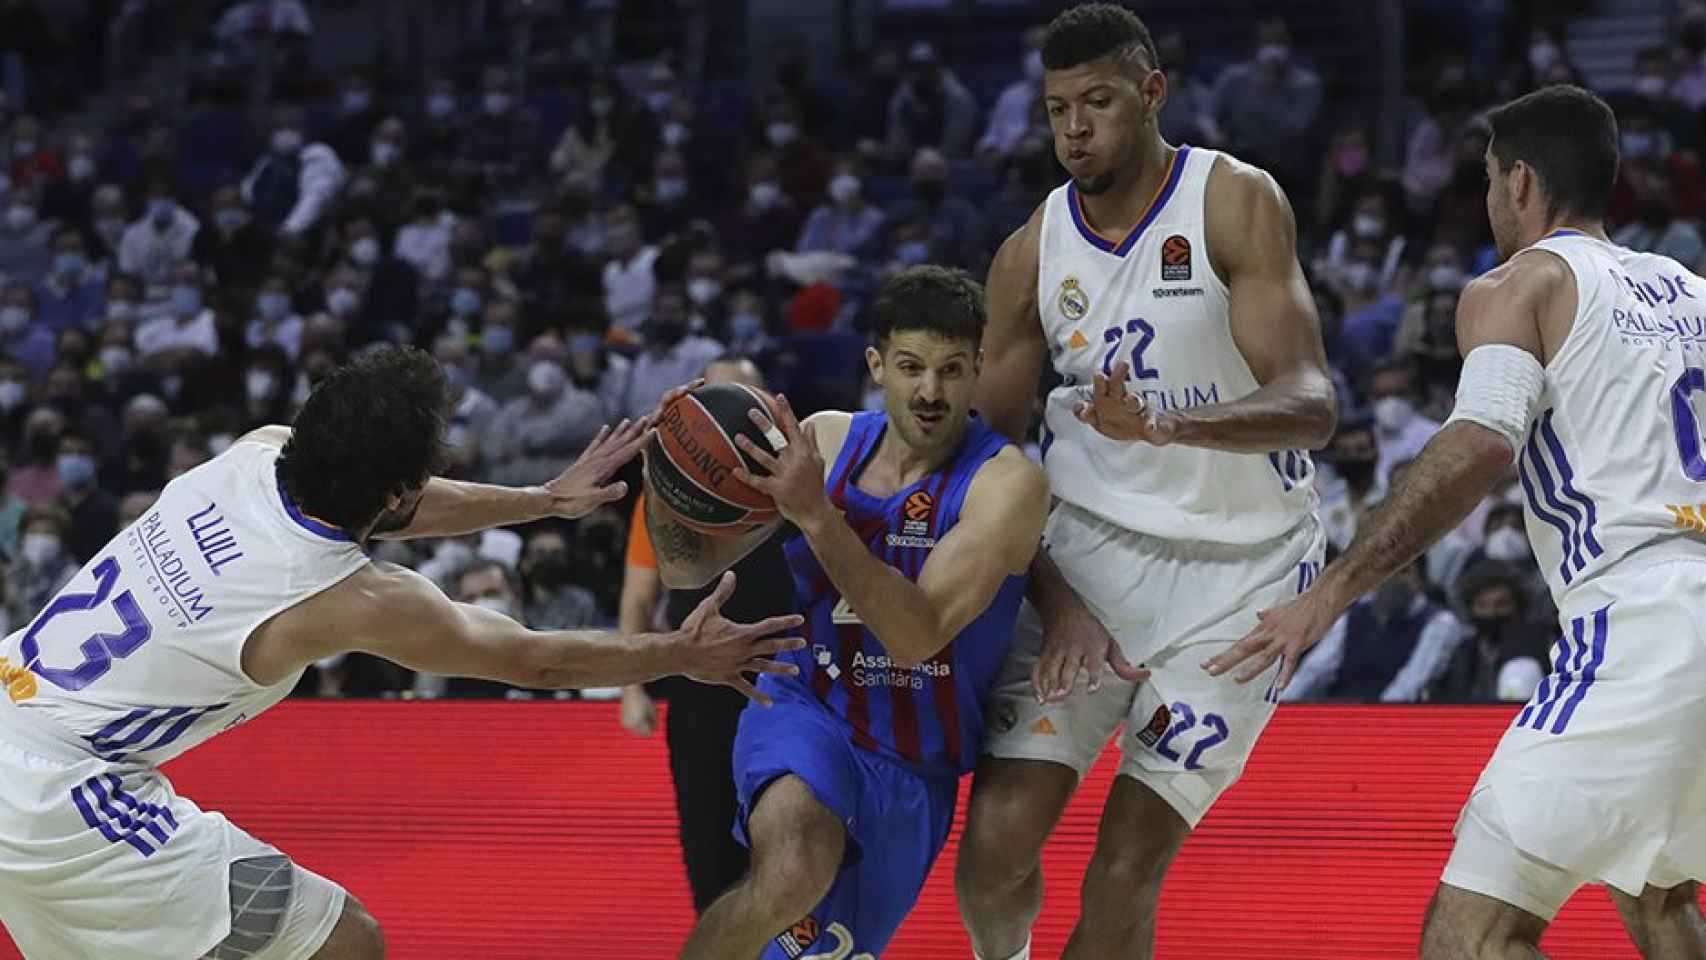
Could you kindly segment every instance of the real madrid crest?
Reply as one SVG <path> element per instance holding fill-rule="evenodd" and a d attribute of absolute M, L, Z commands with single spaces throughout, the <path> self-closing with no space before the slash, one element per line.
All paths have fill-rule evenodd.
<path fill-rule="evenodd" d="M 1069 276 L 1063 280 L 1058 298 L 1058 306 L 1063 316 L 1072 321 L 1082 320 L 1088 312 L 1090 304 L 1087 294 L 1083 290 L 1075 277 Z"/>

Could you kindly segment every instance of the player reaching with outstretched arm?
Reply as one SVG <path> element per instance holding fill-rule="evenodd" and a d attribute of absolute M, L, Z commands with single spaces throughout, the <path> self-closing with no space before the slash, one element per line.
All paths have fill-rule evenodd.
<path fill-rule="evenodd" d="M 1465 360 L 1453 414 L 1363 526 L 1350 548 L 1301 596 L 1262 614 L 1261 626 L 1205 667 L 1246 681 L 1280 668 L 1281 686 L 1341 612 L 1459 524 L 1516 461 L 1524 495 L 1528 533 L 1559 610 L 1561 630 L 1551 671 L 1502 739 L 1459 816 L 1455 846 L 1425 920 L 1421 955 L 1429 960 L 1533 957 L 1546 924 L 1583 882 L 1605 883 L 1643 957 L 1706 958 L 1706 933 L 1696 884 L 1706 866 L 1706 527 L 1699 514 L 1706 492 L 1701 415 L 1706 388 L 1706 281 L 1673 260 L 1612 245 L 1602 225 L 1618 165 L 1618 134 L 1612 110 L 1585 89 L 1554 85 L 1491 111 L 1487 207 L 1502 265 L 1467 286 L 1459 303 L 1456 333 Z"/>
<path fill-rule="evenodd" d="M 450 601 L 430 580 L 405 568 L 371 562 L 363 550 L 371 539 L 459 535 L 548 516 L 578 517 L 625 494 L 610 478 L 645 441 L 651 417 L 602 431 L 574 465 L 545 487 L 513 489 L 433 478 L 447 409 L 445 379 L 427 353 L 386 347 L 334 371 L 311 395 L 291 427 L 263 427 L 165 487 L 154 506 L 97 553 L 30 624 L 0 641 L 0 842 L 0 919 L 28 960 L 94 957 L 134 960 L 371 960 L 385 953 L 379 926 L 355 898 L 219 816 L 176 794 L 159 765 L 272 707 L 292 689 L 308 663 L 356 649 L 437 674 L 474 676 L 530 687 L 576 687 L 630 683 L 681 672 L 709 682 L 745 685 L 740 673 L 795 670 L 766 658 L 800 646 L 769 635 L 800 625 L 796 616 L 743 625 L 724 621 L 717 610 L 732 588 L 732 576 L 674 633 L 624 636 L 604 631 L 533 632 L 502 614 Z"/>
<path fill-rule="evenodd" d="M 1064 380 L 1047 398 L 1043 462 L 1057 500 L 1011 657 L 991 701 L 992 734 L 974 786 L 957 875 L 961 912 L 980 958 L 1024 958 L 1042 896 L 1041 849 L 1072 794 L 1118 725 L 1124 757 L 1103 812 L 1097 846 L 1082 885 L 1081 915 L 1064 953 L 1069 959 L 1149 957 L 1161 880 L 1185 836 L 1238 776 L 1277 703 L 1270 690 L 1207 677 L 1196 664 L 1235 642 L 1255 622 L 1256 610 L 1298 593 L 1319 568 L 1325 548 L 1308 450 L 1325 444 L 1335 426 L 1335 400 L 1313 304 L 1295 255 L 1295 224 L 1286 198 L 1268 174 L 1221 153 L 1165 143 L 1156 124 L 1168 90 L 1149 34 L 1137 16 L 1112 4 L 1090 4 L 1063 12 L 1045 30 L 1043 94 L 1058 157 L 1071 177 L 997 253 L 988 284 L 990 338 L 978 406 L 1009 437 L 1023 434 L 1045 357 Z"/>

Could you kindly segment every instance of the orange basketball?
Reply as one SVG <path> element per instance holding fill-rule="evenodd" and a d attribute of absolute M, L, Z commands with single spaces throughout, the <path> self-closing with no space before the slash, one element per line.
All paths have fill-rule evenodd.
<path fill-rule="evenodd" d="M 647 476 L 657 501 L 688 528 L 716 536 L 737 535 L 778 516 L 772 498 L 735 478 L 734 470 L 741 466 L 760 476 L 765 472 L 735 445 L 734 438 L 744 434 L 766 451 L 776 452 L 762 430 L 751 422 L 748 412 L 757 408 L 774 421 L 778 415 L 775 399 L 760 389 L 737 383 L 706 384 L 670 403 L 661 413 L 656 432 L 648 448 Z"/>

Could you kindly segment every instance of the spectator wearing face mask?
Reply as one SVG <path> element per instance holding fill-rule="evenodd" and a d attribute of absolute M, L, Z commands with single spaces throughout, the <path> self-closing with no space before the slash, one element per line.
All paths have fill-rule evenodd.
<path fill-rule="evenodd" d="M 473 378 L 475 362 L 469 354 L 467 339 L 444 334 L 434 342 L 434 355 L 446 379 L 450 412 L 447 422 L 445 441 L 448 462 L 445 475 L 465 480 L 473 477 L 480 464 L 479 455 L 480 439 L 487 435 L 490 424 L 499 411 L 497 403 L 475 385 Z"/>
<path fill-rule="evenodd" d="M 261 224 L 290 237 L 300 236 L 317 225 L 346 183 L 347 172 L 333 149 L 324 143 L 307 141 L 304 134 L 305 124 L 301 112 L 293 108 L 284 108 L 276 112 L 267 141 L 267 148 L 256 161 L 241 186 L 242 196 L 254 218 Z"/>
<path fill-rule="evenodd" d="M 1353 212 L 1352 208 L 1359 198 L 1375 187 L 1376 173 L 1373 167 L 1367 134 L 1360 126 L 1343 128 L 1335 135 L 1321 166 L 1316 186 L 1315 205 L 1315 226 L 1324 233 L 1330 233 L 1337 224 L 1350 222 Z"/>
<path fill-rule="evenodd" d="M 598 74 L 588 83 L 585 109 L 572 120 L 549 156 L 548 165 L 562 185 L 582 185 L 598 192 L 605 184 L 606 172 L 620 151 L 624 157 L 632 156 L 645 131 L 652 128 L 655 120 L 642 106 L 631 101 L 618 81 L 608 74 Z M 681 144 L 664 141 L 664 145 L 679 148 Z"/>
<path fill-rule="evenodd" d="M 1155 39 L 1160 68 L 1167 79 L 1168 95 L 1157 118 L 1161 135 L 1170 143 L 1188 143 L 1217 148 L 1224 142 L 1224 135 L 1214 117 L 1214 90 L 1212 85 L 1204 80 L 1199 63 L 1188 43 L 1184 32 L 1176 29 L 1164 32 Z M 1043 119 L 1043 131 L 1047 133 L 1046 115 Z M 1041 66 L 1039 57 L 1035 66 Z"/>
<path fill-rule="evenodd" d="M 13 123 L 7 139 L 9 148 L 5 169 L 14 188 L 38 188 L 63 177 L 65 173 L 61 158 L 49 145 L 39 122 L 34 116 L 26 114 L 18 117 Z"/>
<path fill-rule="evenodd" d="M 449 275 L 451 267 L 450 252 L 451 229 L 457 217 L 448 209 L 443 193 L 437 190 L 421 189 L 412 196 L 409 220 L 400 227 L 395 235 L 393 249 L 397 257 L 413 266 L 429 284 L 441 284 Z"/>
<path fill-rule="evenodd" d="M 528 393 L 528 366 L 518 343 L 522 335 L 519 312 L 514 301 L 498 299 L 482 308 L 478 340 L 479 356 L 473 370 L 472 383 L 501 406 Z"/>
<path fill-rule="evenodd" d="M 971 269 L 981 268 L 988 255 L 980 245 L 985 235 L 981 216 L 975 207 L 954 192 L 950 165 L 943 153 L 927 148 L 919 150 L 911 162 L 912 197 L 899 202 L 887 215 L 890 223 L 923 222 L 928 227 L 929 262 Z"/>
<path fill-rule="evenodd" d="M 50 241 L 57 225 L 39 217 L 36 190 L 14 184 L 10 191 L 0 196 L 0 278 L 31 285 L 38 283 L 51 271 L 53 254 Z"/>
<path fill-rule="evenodd" d="M 164 376 L 168 396 L 175 396 L 181 387 L 183 374 L 194 367 L 216 359 L 221 351 L 214 310 L 204 304 L 200 269 L 191 261 L 183 261 L 172 271 L 169 296 L 160 315 L 141 324 L 136 331 L 136 346 L 139 358 Z"/>
<path fill-rule="evenodd" d="M 0 451 L 18 448 L 26 416 L 29 412 L 30 382 L 28 370 L 20 363 L 5 355 L 4 349 L 0 349 Z"/>
<path fill-rule="evenodd" d="M 1453 592 L 1461 597 L 1468 616 L 1469 636 L 1460 645 L 1436 684 L 1431 699 L 1440 702 L 1479 702 L 1528 700 L 1544 671 L 1551 631 L 1529 616 L 1530 604 L 1517 568 L 1497 561 L 1483 561 L 1465 570 Z M 1524 674 L 1529 682 L 1512 682 Z"/>
<path fill-rule="evenodd" d="M 1035 131 L 1044 72 L 1041 51 L 1044 29 L 1032 28 L 1025 34 L 1019 72 L 1014 80 L 1002 88 L 989 114 L 984 132 L 977 144 L 976 152 L 979 160 L 993 168 L 1007 159 L 1024 139 Z M 1169 101 L 1178 96 L 1179 90 L 1169 87 Z"/>
<path fill-rule="evenodd" d="M 630 338 L 645 323 L 650 313 L 656 286 L 653 269 L 659 255 L 659 248 L 643 243 L 639 221 L 633 207 L 621 206 L 610 211 L 606 218 L 606 244 L 610 257 L 604 268 L 602 284 L 606 311 L 614 330 Z"/>
<path fill-rule="evenodd" d="M 273 273 L 262 280 L 252 305 L 252 313 L 245 330 L 245 342 L 250 349 L 258 349 L 271 344 L 280 348 L 291 362 L 295 362 L 300 353 L 304 320 L 294 307 L 288 283 L 283 276 Z"/>
<path fill-rule="evenodd" d="M 105 317 L 105 281 L 89 263 L 82 234 L 70 226 L 61 226 L 55 230 L 52 239 L 53 259 L 51 271 L 35 288 L 38 322 L 55 332 L 71 327 L 94 329 Z"/>
<path fill-rule="evenodd" d="M 168 412 L 163 401 L 153 394 L 143 393 L 133 397 L 124 407 L 122 421 L 122 438 L 117 453 L 105 461 L 99 473 L 99 483 L 102 489 L 124 498 L 138 491 L 158 491 L 165 483 L 165 471 L 170 449 L 170 440 L 167 429 Z M 124 503 L 121 499 L 119 522 L 121 527 L 135 517 L 125 517 Z"/>
<path fill-rule="evenodd" d="M 474 605 L 503 615 L 524 623 L 519 587 L 512 569 L 497 560 L 477 557 L 452 574 L 450 595 L 458 602 Z M 454 677 L 444 683 L 444 696 L 451 698 L 502 698 L 515 689 L 506 684 L 481 679 Z"/>
<path fill-rule="evenodd" d="M 1641 178 L 1645 172 L 1657 170 L 1668 176 L 1672 215 L 1681 220 L 1697 220 L 1703 213 L 1703 183 L 1699 160 L 1692 151 L 1677 150 L 1670 134 L 1664 130 L 1648 103 L 1628 103 L 1618 117 L 1620 164 L 1605 218 L 1611 223 L 1629 223 L 1651 213 L 1644 207 L 1651 202 L 1647 193 L 1636 189 L 1647 184 Z"/>
<path fill-rule="evenodd" d="M 21 522 L 28 507 L 22 500 L 12 495 L 7 488 L 12 457 L 4 445 L 0 445 L 0 556 L 8 557 L 17 556 Z M 0 597 L 5 593 L 0 590 Z"/>
<path fill-rule="evenodd" d="M 1425 101 L 1426 114 L 1410 135 L 1407 143 L 1402 181 L 1411 212 L 1421 212 L 1430 209 L 1440 193 L 1450 182 L 1454 172 L 1456 144 L 1464 126 L 1471 121 L 1472 91 L 1471 80 L 1466 66 L 1460 62 L 1447 62 L 1436 75 Z"/>
<path fill-rule="evenodd" d="M 718 233 L 724 240 L 726 249 L 736 261 L 756 261 L 776 250 L 789 250 L 795 246 L 805 213 L 783 189 L 779 168 L 774 154 L 760 151 L 751 155 L 747 165 L 745 202 L 726 216 Z"/>
<path fill-rule="evenodd" d="M 43 377 L 53 361 L 55 350 L 55 335 L 42 323 L 37 320 L 36 296 L 32 289 L 21 282 L 12 282 L 0 287 L 0 356 L 22 365 L 31 379 Z"/>
<path fill-rule="evenodd" d="M 635 186 L 633 204 L 646 236 L 661 237 L 681 231 L 691 222 L 713 214 L 711 207 L 699 193 L 690 175 L 689 167 L 684 156 L 674 149 L 666 148 L 658 153 L 652 163 L 652 178 Z"/>
<path fill-rule="evenodd" d="M 935 147 L 949 157 L 962 158 L 970 156 L 977 133 L 979 114 L 976 101 L 951 70 L 941 63 L 934 46 L 920 41 L 912 46 L 907 54 L 905 80 L 897 87 L 889 103 L 886 146 L 890 159 L 898 162 L 913 155 L 922 147 Z"/>
<path fill-rule="evenodd" d="M 126 195 L 123 187 L 115 183 L 103 183 L 95 188 L 90 200 L 89 222 L 92 233 L 91 239 L 94 243 L 92 258 L 104 261 L 113 261 L 115 267 L 124 234 L 130 225 L 126 203 Z"/>
<path fill-rule="evenodd" d="M 1296 61 L 1288 27 L 1283 19 L 1271 18 L 1256 27 L 1253 59 L 1226 67 L 1217 80 L 1214 93 L 1214 116 L 1227 141 L 1227 148 L 1240 157 L 1273 172 L 1282 183 L 1297 183 L 1311 154 L 1309 138 L 1323 107 L 1323 91 L 1319 75 Z"/>
<path fill-rule="evenodd" d="M 70 521 L 62 509 L 51 505 L 36 505 L 25 511 L 20 523 L 19 548 L 5 568 L 5 612 L 8 623 L 15 627 L 28 624 L 79 569 L 64 546 Z"/>
<path fill-rule="evenodd" d="M 1332 625 L 1318 645 L 1305 655 L 1282 700 L 1346 699 L 1361 702 L 1415 702 L 1423 700 L 1469 632 L 1452 612 L 1431 600 L 1425 591 L 1419 558 L 1374 592 L 1362 598 Z"/>
<path fill-rule="evenodd" d="M 1360 378 L 1374 365 L 1392 352 L 1397 332 L 1404 315 L 1405 303 L 1397 293 L 1383 288 L 1378 264 L 1379 244 L 1377 240 L 1364 239 L 1353 242 L 1340 262 L 1322 267 L 1320 274 L 1329 279 L 1341 300 L 1343 309 L 1341 329 L 1335 340 L 1335 359 L 1352 378 Z"/>
<path fill-rule="evenodd" d="M 844 164 L 837 169 L 828 186 L 829 200 L 811 211 L 801 231 L 796 248 L 798 252 L 835 252 L 857 257 L 868 256 L 880 241 L 880 235 L 886 219 L 883 213 L 866 201 L 861 180 L 852 166 Z"/>
<path fill-rule="evenodd" d="M 64 177 L 49 181 L 42 189 L 41 217 L 64 223 L 86 225 L 91 222 L 92 200 L 100 174 L 97 142 L 93 134 L 80 131 L 71 135 L 68 142 Z"/>
<path fill-rule="evenodd" d="M 507 270 L 514 286 L 522 292 L 524 307 L 533 315 L 544 315 L 562 305 L 600 296 L 602 281 L 601 265 L 568 243 L 569 216 L 564 204 L 553 203 L 541 207 L 534 215 L 532 243 L 512 252 Z"/>
<path fill-rule="evenodd" d="M 97 460 L 95 446 L 86 436 L 67 430 L 60 437 L 56 463 L 60 484 L 59 507 L 65 511 L 69 521 L 64 533 L 64 546 L 71 559 L 80 565 L 91 559 L 117 532 L 117 501 L 97 484 Z"/>
<path fill-rule="evenodd" d="M 30 410 L 23 423 L 20 438 L 21 461 L 15 462 L 9 478 L 8 493 L 32 506 L 50 505 L 57 500 L 60 490 L 60 482 L 55 462 L 60 435 L 66 428 L 64 416 L 51 407 L 43 405 Z"/>
<path fill-rule="evenodd" d="M 1627 163 L 1621 174 L 1627 183 L 1635 200 L 1637 218 L 1612 234 L 1613 242 L 1636 251 L 1654 253 L 1674 259 L 1688 269 L 1698 271 L 1706 264 L 1706 246 L 1696 225 L 1691 222 L 1677 219 L 1674 182 L 1665 167 L 1652 157 Z"/>
<path fill-rule="evenodd" d="M 1370 407 L 1374 415 L 1376 435 L 1379 443 L 1379 460 L 1377 466 L 1377 481 L 1383 489 L 1388 485 L 1395 465 L 1414 459 L 1440 427 L 1439 423 L 1423 417 L 1416 408 L 1417 391 L 1413 364 L 1405 359 L 1390 359 L 1379 364 L 1370 374 L 1368 392 Z"/>
<path fill-rule="evenodd" d="M 191 246 L 190 257 L 207 269 L 221 286 L 251 289 L 259 284 L 273 257 L 272 237 L 260 224 L 256 223 L 244 205 L 239 185 L 232 183 L 216 188 L 210 198 L 208 223 L 196 232 Z"/>
<path fill-rule="evenodd" d="M 489 482 L 522 486 L 547 483 L 567 467 L 606 422 L 603 407 L 596 396 L 571 385 L 561 364 L 551 360 L 539 359 L 531 361 L 526 374 L 527 394 L 505 403 L 482 439 L 481 449 Z"/>
<path fill-rule="evenodd" d="M 409 153 L 408 128 L 399 116 L 385 116 L 373 129 L 370 137 L 365 139 L 350 153 L 340 152 L 340 157 L 361 158 L 359 163 L 354 162 L 346 194 L 351 201 L 368 206 L 382 222 L 383 232 L 390 235 L 406 220 L 411 202 L 418 185 L 416 166 Z"/>
<path fill-rule="evenodd" d="M 419 315 L 420 276 L 413 265 L 390 254 L 386 248 L 383 234 L 373 218 L 358 212 L 344 221 L 341 231 L 342 265 L 352 272 L 356 280 L 359 300 L 356 311 L 347 321 L 353 343 L 364 344 L 385 340 L 402 343 L 414 341 Z"/>
<path fill-rule="evenodd" d="M 1331 548 L 1344 551 L 1354 539 L 1361 517 L 1383 497 L 1385 491 L 1378 482 L 1379 443 L 1372 418 L 1365 415 L 1360 417 L 1341 417 L 1324 462 L 1319 465 L 1320 515 Z"/>
<path fill-rule="evenodd" d="M 1517 501 L 1489 498 L 1482 512 L 1479 540 L 1472 541 L 1466 536 L 1451 536 L 1429 554 L 1429 574 L 1435 582 L 1447 585 L 1447 600 L 1457 607 L 1465 607 L 1469 598 L 1461 592 L 1461 579 L 1465 573 L 1488 562 L 1504 565 L 1517 577 L 1526 606 L 1534 609 L 1550 604 L 1548 591 L 1533 555 L 1526 531 L 1522 505 Z"/>
<path fill-rule="evenodd" d="M 438 179 L 451 176 L 454 170 L 466 121 L 459 91 L 454 80 L 442 75 L 430 79 L 420 100 L 420 112 L 416 119 L 417 134 L 412 143 L 412 159 L 425 176 Z"/>
<path fill-rule="evenodd" d="M 591 392 L 598 396 L 609 420 L 619 419 L 632 373 L 632 362 L 626 357 L 611 351 L 604 341 L 608 325 L 600 302 L 588 299 L 570 303 L 565 309 L 559 326 L 566 331 L 565 369 L 574 385 L 579 389 Z"/>
<path fill-rule="evenodd" d="M 484 70 L 479 108 L 469 120 L 461 140 L 459 161 L 467 169 L 476 173 L 488 189 L 506 187 L 517 176 L 531 178 L 538 168 L 542 151 L 538 121 L 531 111 L 518 101 L 514 83 L 506 68 L 493 66 Z"/>
<path fill-rule="evenodd" d="M 477 264 L 454 267 L 449 287 L 443 294 L 442 306 L 446 314 L 445 331 L 465 335 L 472 332 L 489 306 L 499 298 L 487 269 Z"/>
<path fill-rule="evenodd" d="M 729 300 L 727 321 L 721 339 L 733 356 L 762 357 L 770 350 L 776 340 L 770 334 L 771 325 L 767 319 L 764 301 L 756 291 L 750 288 L 741 288 L 732 293 Z"/>
<path fill-rule="evenodd" d="M 381 116 L 378 100 L 372 78 L 360 71 L 350 71 L 342 80 L 337 95 L 337 116 L 326 142 L 340 157 L 355 158 L 363 156 L 368 147 L 370 137 Z"/>
<path fill-rule="evenodd" d="M 286 423 L 294 419 L 291 404 L 292 371 L 284 351 L 276 345 L 268 345 L 250 351 L 244 373 L 244 395 L 241 433 L 267 424 Z"/>
<path fill-rule="evenodd" d="M 1611 98 L 1612 105 L 1621 113 L 1626 113 L 1632 107 L 1645 110 L 1656 118 L 1658 127 L 1667 133 L 1679 149 L 1694 149 L 1700 140 L 1695 112 L 1674 95 L 1673 86 L 1677 73 L 1677 62 L 1670 49 L 1662 45 L 1653 45 L 1637 51 L 1633 61 L 1633 80 L 1629 89 L 1621 95 Z"/>
<path fill-rule="evenodd" d="M 527 535 L 520 566 L 524 587 L 523 620 L 534 630 L 560 630 L 597 626 L 603 619 L 596 597 L 588 590 L 572 581 L 573 573 L 569 541 L 561 527 L 547 524 L 532 531 Z"/>
<path fill-rule="evenodd" d="M 635 358 L 632 372 L 619 414 L 627 419 L 641 416 L 654 407 L 666 391 L 695 377 L 713 360 L 725 352 L 725 346 L 712 338 L 691 333 L 686 292 L 679 287 L 663 287 L 656 294 L 651 317 L 643 331 L 645 346 Z"/>
<path fill-rule="evenodd" d="M 156 289 L 163 291 L 169 285 L 172 272 L 182 262 L 190 257 L 195 237 L 201 226 L 200 221 L 176 201 L 171 184 L 157 178 L 148 184 L 143 217 L 130 224 L 121 237 L 117 257 L 118 267 L 122 272 L 140 277 L 149 286 L 150 302 Z"/>
<path fill-rule="evenodd" d="M 770 96 L 761 137 L 766 147 L 775 154 L 782 191 L 802 209 L 809 209 L 822 201 L 830 175 L 832 157 L 822 143 L 804 131 L 803 111 L 798 101 L 784 91 L 775 91 Z"/>

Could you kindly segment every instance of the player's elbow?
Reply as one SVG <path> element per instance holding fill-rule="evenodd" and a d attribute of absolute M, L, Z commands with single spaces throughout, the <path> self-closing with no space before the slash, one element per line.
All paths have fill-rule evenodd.
<path fill-rule="evenodd" d="M 1306 404 L 1308 429 L 1307 448 L 1313 450 L 1323 449 L 1329 445 L 1336 431 L 1338 423 L 1338 406 L 1337 389 L 1331 378 L 1318 373 L 1311 380 L 1306 392 Z"/>

